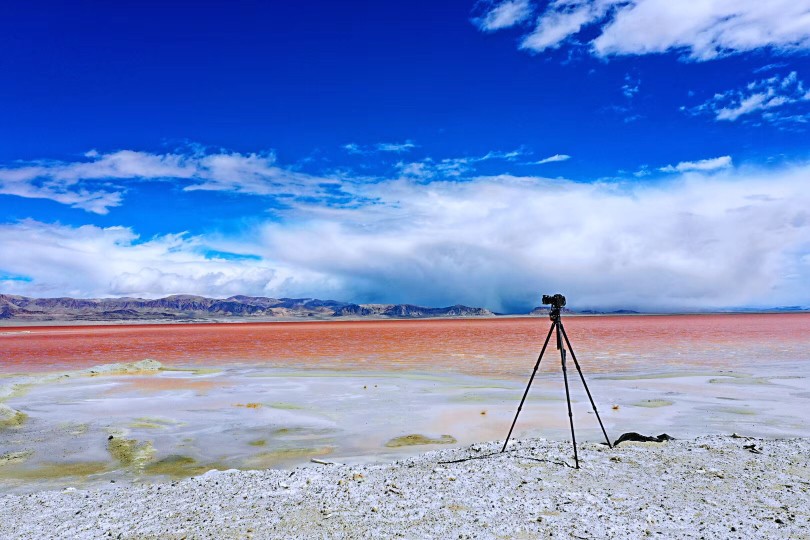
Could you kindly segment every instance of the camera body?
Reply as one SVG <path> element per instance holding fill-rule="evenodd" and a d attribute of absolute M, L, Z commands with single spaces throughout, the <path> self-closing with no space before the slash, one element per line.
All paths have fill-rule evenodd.
<path fill-rule="evenodd" d="M 566 305 L 566 297 L 559 293 L 552 295 L 542 295 L 542 304 L 547 305 L 551 305 L 553 309 L 557 309 L 558 310 Z"/>

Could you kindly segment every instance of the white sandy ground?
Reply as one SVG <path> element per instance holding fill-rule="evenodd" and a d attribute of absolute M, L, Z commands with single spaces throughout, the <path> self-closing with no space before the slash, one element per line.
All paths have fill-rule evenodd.
<path fill-rule="evenodd" d="M 810 439 L 757 439 L 711 436 L 661 443 L 625 443 L 613 449 L 592 442 L 579 445 L 581 470 L 573 469 L 570 443 L 535 439 L 516 441 L 503 455 L 497 442 L 477 444 L 464 448 L 437 451 L 379 466 L 313 465 L 289 470 L 211 472 L 178 482 L 147 485 L 111 485 L 105 489 L 56 491 L 0 496 L 0 538 L 166 538 L 642 538 L 810 538 Z M 479 458 L 457 463 L 441 463 L 470 457 Z M 753 444 L 760 454 L 743 448 Z"/>

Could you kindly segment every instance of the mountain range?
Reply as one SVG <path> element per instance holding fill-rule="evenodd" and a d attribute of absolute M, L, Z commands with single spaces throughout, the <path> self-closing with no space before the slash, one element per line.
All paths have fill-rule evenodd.
<path fill-rule="evenodd" d="M 34 298 L 22 296 L 0 294 L 0 320 L 40 322 L 53 321 L 178 321 L 242 319 L 365 318 L 487 317 L 495 314 L 484 308 L 459 305 L 440 308 L 432 308 L 406 304 L 358 304 L 308 298 L 279 298 L 255 297 L 239 295 L 223 299 L 210 298 L 192 295 L 174 295 L 157 299 L 130 298 L 78 299 L 66 297 L 54 298 Z"/>
<path fill-rule="evenodd" d="M 68 322 L 167 321 L 194 322 L 237 320 L 363 319 L 398 319 L 492 317 L 500 315 L 485 308 L 460 305 L 436 308 L 405 304 L 361 304 L 309 298 L 274 298 L 237 295 L 222 299 L 191 295 L 173 295 L 157 299 L 127 298 L 79 299 L 67 297 L 49 298 L 36 298 L 16 295 L 0 294 L 0 324 L 19 322 Z M 777 312 L 807 312 L 808 308 L 800 306 L 787 306 L 765 309 L 744 308 L 712 311 L 716 313 Z M 562 308 L 563 314 L 598 315 L 627 315 L 640 313 L 626 308 L 610 311 L 584 310 Z M 549 306 L 540 306 L 523 315 L 536 316 L 548 316 Z"/>

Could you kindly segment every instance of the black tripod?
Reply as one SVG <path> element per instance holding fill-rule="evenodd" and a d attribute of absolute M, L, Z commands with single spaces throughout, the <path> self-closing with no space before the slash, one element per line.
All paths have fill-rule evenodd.
<path fill-rule="evenodd" d="M 534 368 L 501 452 L 505 451 L 521 410 L 552 334 L 556 329 L 556 340 L 557 348 L 560 352 L 562 369 L 564 378 L 568 411 L 571 429 L 572 441 L 576 466 L 577 470 L 579 466 L 570 397 L 566 366 L 566 350 L 562 343 L 564 339 L 583 384 L 608 446 L 612 448 L 612 444 L 609 440 L 593 399 L 562 323 L 560 311 L 566 302 L 565 297 L 559 293 L 552 296 L 543 294 L 542 304 L 551 305 L 549 316 L 552 323 Z"/>

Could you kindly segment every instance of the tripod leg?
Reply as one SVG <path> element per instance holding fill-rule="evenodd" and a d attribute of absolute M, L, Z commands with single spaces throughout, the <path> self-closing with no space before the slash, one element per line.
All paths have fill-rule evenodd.
<path fill-rule="evenodd" d="M 590 392 L 584 377 L 584 375 L 577 360 L 574 352 L 566 332 L 561 322 L 560 323 L 560 329 L 570 352 L 576 368 L 579 374 L 587 394 L 604 436 L 608 446 L 611 448 L 613 447 L 608 437 L 595 403 Z"/>
<path fill-rule="evenodd" d="M 566 353 L 565 348 L 561 346 L 560 350 L 562 369 L 564 377 L 568 412 L 571 430 L 574 455 L 577 470 L 579 467 L 577 451 L 573 418 L 566 367 Z M 561 322 L 557 322 L 557 335 L 558 343 L 561 343 L 560 335 L 561 327 Z"/>
<path fill-rule="evenodd" d="M 519 415 L 532 383 L 540 364 L 541 360 L 546 349 L 553 331 L 558 323 L 555 321 L 551 326 L 535 365 L 527 386 L 520 403 L 506 439 L 502 448 L 501 453 L 505 451 L 506 448 Z"/>

